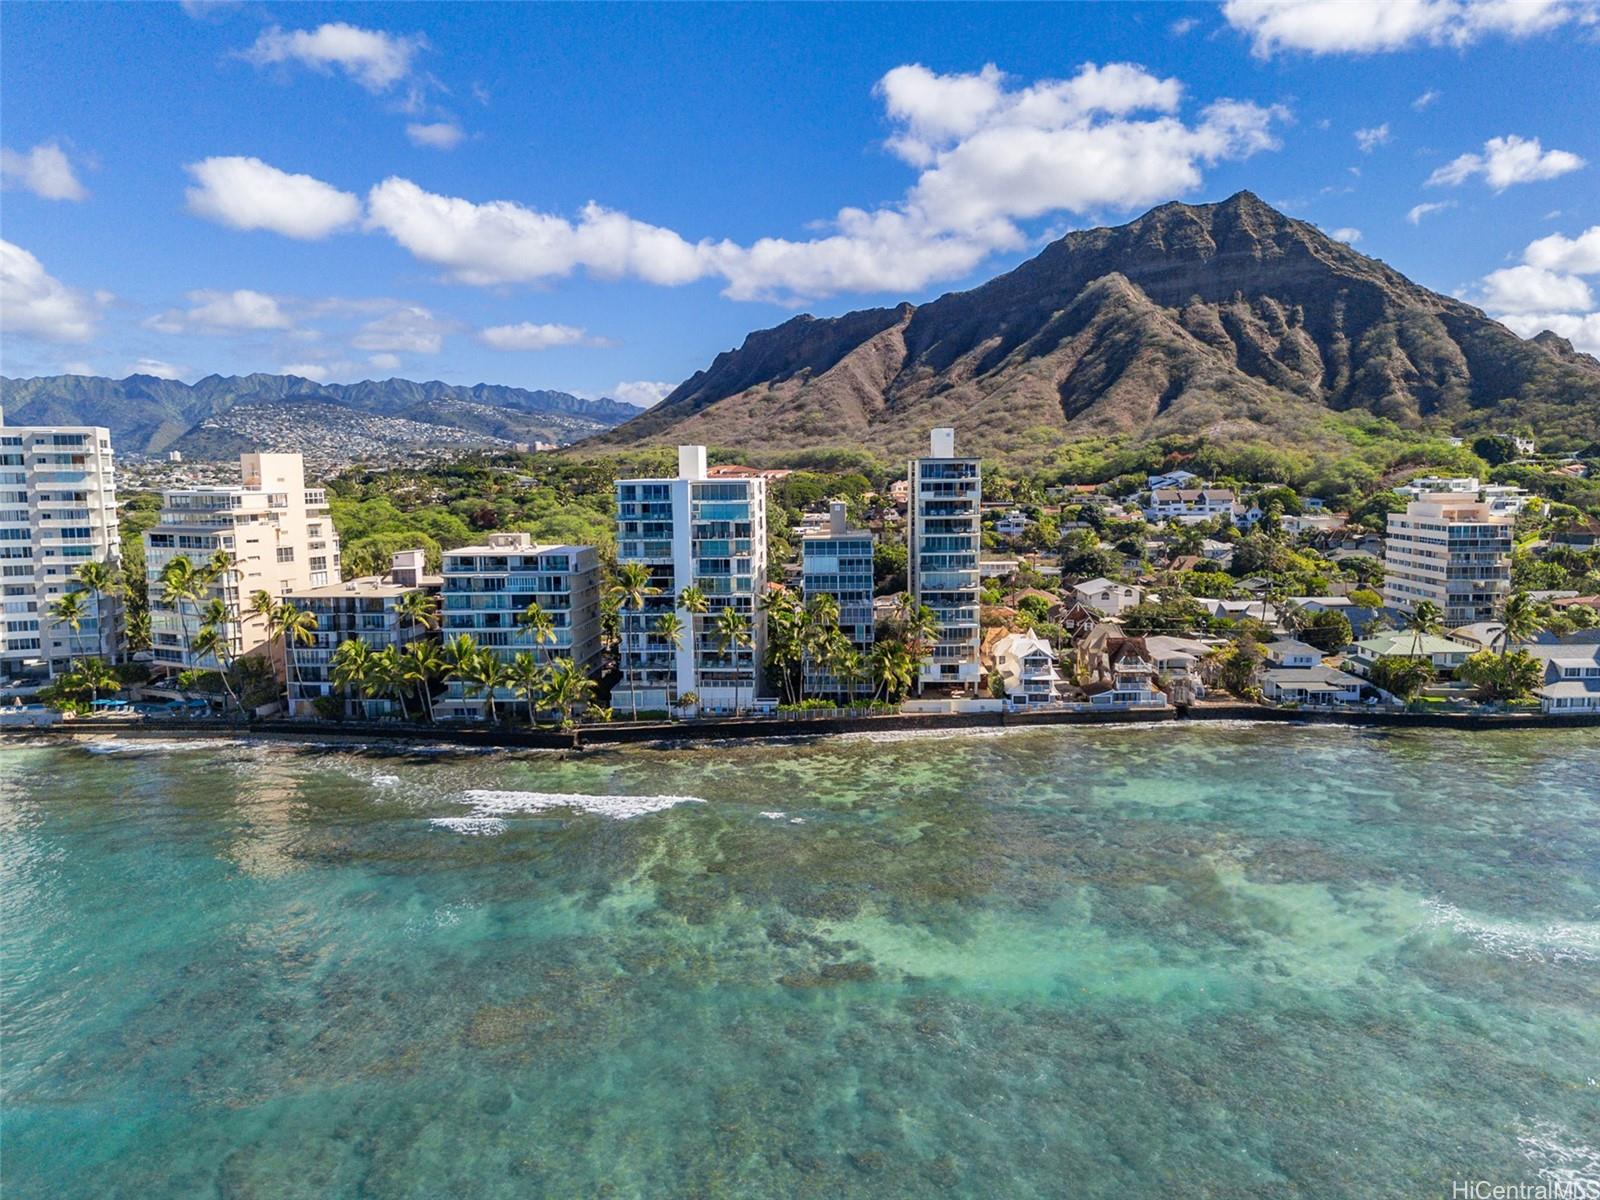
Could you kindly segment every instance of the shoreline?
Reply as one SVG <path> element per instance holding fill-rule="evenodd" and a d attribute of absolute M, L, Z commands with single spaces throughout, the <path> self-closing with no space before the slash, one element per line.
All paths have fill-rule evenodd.
<path fill-rule="evenodd" d="M 1600 728 L 1600 712 L 1568 715 L 1289 710 L 1240 704 L 1200 705 L 1189 709 L 945 714 L 899 714 L 853 718 L 799 719 L 735 719 L 632 725 L 597 725 L 569 731 L 455 724 L 344 723 L 268 720 L 242 723 L 199 719 L 140 722 L 80 720 L 53 725 L 0 730 L 0 737 L 39 741 L 111 736 L 138 740 L 271 739 L 330 744 L 373 743 L 436 744 L 471 749 L 579 750 L 626 745 L 716 743 L 728 741 L 788 740 L 879 733 L 928 733 L 1039 728 L 1051 726 L 1197 725 L 1240 721 L 1294 725 L 1343 725 L 1356 727 L 1454 729 L 1476 732 Z"/>

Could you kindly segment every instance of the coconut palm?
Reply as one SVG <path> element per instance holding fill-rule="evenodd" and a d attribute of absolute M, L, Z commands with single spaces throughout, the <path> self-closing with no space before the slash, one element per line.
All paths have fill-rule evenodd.
<path fill-rule="evenodd" d="M 903 696 L 910 688 L 917 674 L 917 660 L 905 644 L 895 641 L 883 641 L 875 644 L 869 662 L 870 673 L 876 684 L 874 696 L 881 694 L 886 699 L 896 696 Z"/>
<path fill-rule="evenodd" d="M 130 607 L 127 612 L 125 624 L 126 646 L 130 651 L 147 650 L 150 646 L 150 615 L 147 607 Z"/>
<path fill-rule="evenodd" d="M 439 628 L 440 620 L 437 597 L 425 591 L 415 590 L 406 592 L 400 596 L 396 603 L 395 610 L 398 617 L 407 625 L 414 628 L 418 627 L 431 631 Z"/>
<path fill-rule="evenodd" d="M 684 623 L 674 610 L 660 614 L 652 626 L 652 632 L 676 650 L 682 649 L 685 627 Z M 669 712 L 673 706 L 669 705 Z"/>
<path fill-rule="evenodd" d="M 330 661 L 330 681 L 347 694 L 358 691 L 365 696 L 370 676 L 371 651 L 367 643 L 353 637 L 344 641 L 335 649 Z"/>
<path fill-rule="evenodd" d="M 834 655 L 831 668 L 833 674 L 842 686 L 847 702 L 854 699 L 857 685 L 866 677 L 868 666 L 866 657 L 853 645 L 846 640 L 845 645 Z"/>
<path fill-rule="evenodd" d="M 124 587 L 120 570 L 105 562 L 99 561 L 89 561 L 80 565 L 75 574 L 78 582 L 94 596 L 97 631 L 97 651 L 102 660 L 106 657 L 104 608 L 102 601 L 105 597 L 120 594 Z"/>
<path fill-rule="evenodd" d="M 160 596 L 162 604 L 177 611 L 185 659 L 190 655 L 191 635 L 189 631 L 189 616 L 205 592 L 207 585 L 203 574 L 186 555 L 177 555 L 163 566 L 159 578 L 161 589 Z"/>
<path fill-rule="evenodd" d="M 434 721 L 432 689 L 433 684 L 444 672 L 444 662 L 436 645 L 429 639 L 416 639 L 406 644 L 399 652 L 402 676 L 406 683 L 417 692 L 422 706 L 426 712 L 430 723 Z"/>
<path fill-rule="evenodd" d="M 475 639 L 469 634 L 462 633 L 444 642 L 440 649 L 440 653 L 445 676 L 466 686 L 471 683 L 472 668 L 479 654 L 479 646 Z"/>
<path fill-rule="evenodd" d="M 83 591 L 71 591 L 49 602 L 49 613 L 54 624 L 64 626 L 71 632 L 68 641 L 68 672 L 75 670 L 77 641 L 81 632 L 81 624 L 88 611 Z"/>
<path fill-rule="evenodd" d="M 1406 628 L 1413 632 L 1413 641 L 1412 654 L 1414 658 L 1420 656 L 1424 637 L 1439 634 L 1443 624 L 1443 613 L 1437 604 L 1430 600 L 1423 600 L 1417 603 L 1406 619 Z"/>
<path fill-rule="evenodd" d="M 121 690 L 122 684 L 121 680 L 114 670 L 100 658 L 89 658 L 80 663 L 75 674 L 78 688 L 89 690 L 92 704 L 100 698 L 101 693 L 114 693 Z"/>
<path fill-rule="evenodd" d="M 806 612 L 801 602 L 786 587 L 774 586 L 761 598 L 760 605 L 768 620 L 767 656 L 770 663 L 778 668 L 783 685 L 784 700 L 795 699 L 793 679 L 798 669 L 800 676 L 799 699 L 804 697 L 803 665 L 805 656 Z"/>
<path fill-rule="evenodd" d="M 267 632 L 267 662 L 272 662 L 272 644 L 277 638 L 278 602 L 272 598 L 272 593 L 258 587 L 250 596 L 250 602 L 245 607 L 245 615 L 260 619 Z M 290 661 L 286 647 L 283 653 L 283 679 L 287 686 L 290 675 Z"/>
<path fill-rule="evenodd" d="M 1525 592 L 1518 592 L 1507 598 L 1501 618 L 1503 628 L 1497 637 L 1500 655 L 1504 657 L 1512 645 L 1527 642 L 1543 628 L 1543 622 L 1533 601 Z"/>
<path fill-rule="evenodd" d="M 496 690 L 508 687 L 510 683 L 510 675 L 506 664 L 491 650 L 485 649 L 480 651 L 472 662 L 468 678 L 470 690 L 475 694 L 483 694 L 486 700 L 485 717 L 491 724 L 497 721 L 496 700 Z"/>
<path fill-rule="evenodd" d="M 717 616 L 714 628 L 714 636 L 721 652 L 730 655 L 735 673 L 734 690 L 735 712 L 739 711 L 739 685 L 737 675 L 738 668 L 737 655 L 738 650 L 753 647 L 753 634 L 750 619 L 730 607 L 724 607 Z"/>
<path fill-rule="evenodd" d="M 319 622 L 315 612 L 300 609 L 291 601 L 285 600 L 275 608 L 274 624 L 282 641 L 285 666 L 285 681 L 286 695 L 292 694 L 292 687 L 296 681 L 292 669 L 291 642 L 304 646 L 312 644 Z"/>
<path fill-rule="evenodd" d="M 533 601 L 515 618 L 518 628 L 532 633 L 536 646 L 556 642 L 558 635 L 555 619 L 540 606 L 537 601 Z"/>
<path fill-rule="evenodd" d="M 569 656 L 552 660 L 544 675 L 545 683 L 541 698 L 542 705 L 559 713 L 562 728 L 570 727 L 572 723 L 572 711 L 581 705 L 587 705 L 595 694 L 595 683 Z"/>
<path fill-rule="evenodd" d="M 660 594 L 661 589 L 653 583 L 649 567 L 643 563 L 631 561 L 621 564 L 616 580 L 610 585 L 608 592 L 618 603 L 621 623 L 620 650 L 625 678 L 628 679 L 633 720 L 637 720 L 637 689 L 633 684 L 628 655 L 626 619 L 628 610 L 642 610 L 648 597 Z"/>
<path fill-rule="evenodd" d="M 371 653 L 369 657 L 367 686 L 372 692 L 393 699 L 399 704 L 402 720 L 409 720 L 409 711 L 406 701 L 406 696 L 411 687 L 398 648 L 391 644 Z"/>
<path fill-rule="evenodd" d="M 697 649 L 699 635 L 702 631 L 703 624 L 699 619 L 709 612 L 709 602 L 703 590 L 697 586 L 691 585 L 679 590 L 675 605 L 689 614 L 688 631 L 689 643 L 692 649 Z M 698 653 L 690 655 L 695 664 L 695 682 L 698 686 Z"/>
<path fill-rule="evenodd" d="M 230 680 L 230 673 L 233 661 L 228 638 L 216 624 L 204 621 L 198 630 L 192 643 L 193 653 L 197 660 L 204 657 L 212 657 L 218 664 L 217 674 L 228 698 L 235 708 L 243 708 Z"/>
<path fill-rule="evenodd" d="M 512 692 L 526 699 L 528 720 L 535 727 L 538 723 L 535 708 L 535 699 L 543 694 L 545 686 L 546 669 L 533 652 L 524 650 L 516 653 L 507 667 Z"/>

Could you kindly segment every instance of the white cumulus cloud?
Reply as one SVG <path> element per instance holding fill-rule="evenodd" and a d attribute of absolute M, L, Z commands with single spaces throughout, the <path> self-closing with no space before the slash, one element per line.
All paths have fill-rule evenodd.
<path fill-rule="evenodd" d="M 1411 106 L 1415 111 L 1422 112 L 1434 104 L 1442 97 L 1442 91 L 1430 88 L 1422 93 L 1413 100 Z"/>
<path fill-rule="evenodd" d="M 292 324 L 276 297 L 247 289 L 230 291 L 196 290 L 185 294 L 194 307 L 185 310 L 171 309 L 146 322 L 149 327 L 165 333 L 199 332 L 206 333 L 229 333 L 241 331 L 286 329 Z"/>
<path fill-rule="evenodd" d="M 1264 58 L 1278 51 L 1302 51 L 1314 54 L 1348 53 L 1363 54 L 1401 50 L 1414 45 L 1465 46 L 1489 36 L 1527 37 L 1571 23 L 1592 20 L 1593 7 L 1590 0 L 1225 0 L 1222 10 L 1227 23 L 1250 38 L 1253 53 Z"/>
<path fill-rule="evenodd" d="M 1472 299 L 1520 335 L 1528 338 L 1546 329 L 1570 340 L 1580 350 L 1600 355 L 1600 316 L 1592 287 L 1580 276 L 1600 274 L 1600 226 L 1594 226 L 1571 238 L 1558 234 L 1534 240 L 1524 248 L 1522 265 L 1494 271 L 1485 276 Z"/>
<path fill-rule="evenodd" d="M 0 240 L 0 324 L 7 332 L 24 334 L 56 342 L 80 343 L 89 340 L 94 331 L 97 317 L 95 304 L 82 293 L 65 285 L 47 273 L 39 259 L 29 252 L 7 241 Z"/>
<path fill-rule="evenodd" d="M 7 186 L 21 187 L 44 199 L 81 201 L 87 198 L 88 193 L 77 178 L 68 156 L 56 142 L 46 142 L 35 146 L 26 153 L 0 147 L 0 180 Z"/>
<path fill-rule="evenodd" d="M 368 360 L 369 365 L 380 370 L 397 370 L 400 366 L 401 360 L 397 355 L 390 353 L 372 354 Z"/>
<path fill-rule="evenodd" d="M 1456 186 L 1475 176 L 1481 176 L 1496 191 L 1502 191 L 1511 185 L 1552 179 L 1582 168 L 1586 161 L 1574 153 L 1558 150 L 1544 151 L 1539 138 L 1526 139 L 1516 135 L 1488 139 L 1481 154 L 1468 153 L 1437 169 L 1425 181 L 1427 186 Z"/>
<path fill-rule="evenodd" d="M 466 135 L 464 130 L 452 121 L 445 120 L 431 123 L 412 122 L 407 124 L 406 133 L 409 140 L 416 146 L 447 151 L 453 149 L 463 141 Z"/>
<path fill-rule="evenodd" d="M 189 366 L 174 364 L 160 360 L 141 357 L 124 368 L 125 375 L 141 374 L 168 380 L 182 380 L 193 372 Z"/>
<path fill-rule="evenodd" d="M 390 312 L 362 325 L 349 342 L 352 347 L 359 350 L 438 354 L 442 348 L 443 336 L 455 329 L 454 323 L 438 317 L 427 308 L 417 305 L 403 305 Z"/>
<path fill-rule="evenodd" d="M 1350 244 L 1358 242 L 1362 236 L 1361 230 L 1353 227 L 1342 227 L 1331 231 L 1330 236 L 1336 240 Z"/>
<path fill-rule="evenodd" d="M 1387 144 L 1391 139 L 1390 127 L 1387 122 L 1375 127 L 1355 130 L 1354 137 L 1361 152 L 1370 153 L 1378 147 Z"/>
<path fill-rule="evenodd" d="M 602 344 L 600 339 L 592 338 L 583 328 L 562 324 L 522 322 L 514 324 L 484 328 L 477 335 L 477 340 L 490 348 L 505 351 L 538 351 L 561 346 Z"/>
<path fill-rule="evenodd" d="M 1573 239 L 1556 234 L 1535 240 L 1526 247 L 1523 257 L 1525 262 L 1535 267 L 1578 274 L 1600 274 L 1600 224 L 1591 227 Z"/>
<path fill-rule="evenodd" d="M 1415 205 L 1406 213 L 1406 220 L 1413 225 L 1418 225 L 1424 217 L 1455 207 L 1455 201 L 1443 201 L 1441 202 L 1426 202 Z"/>
<path fill-rule="evenodd" d="M 314 30 L 285 30 L 274 25 L 261 33 L 254 44 L 241 55 L 257 66 L 295 62 L 327 74 L 336 67 L 371 93 L 382 93 L 412 75 L 414 56 L 428 44 L 421 35 L 402 36 L 337 22 L 322 25 Z"/>
<path fill-rule="evenodd" d="M 316 240 L 357 223 L 362 210 L 358 198 L 311 176 L 284 172 L 254 157 L 226 156 L 209 158 L 185 166 L 197 183 L 186 190 L 187 208 L 196 215 L 239 230 L 265 229 L 300 240 Z"/>
<path fill-rule="evenodd" d="M 620 381 L 612 390 L 612 396 L 616 399 L 643 408 L 652 407 L 663 399 L 674 389 L 674 385 L 661 381 Z"/>

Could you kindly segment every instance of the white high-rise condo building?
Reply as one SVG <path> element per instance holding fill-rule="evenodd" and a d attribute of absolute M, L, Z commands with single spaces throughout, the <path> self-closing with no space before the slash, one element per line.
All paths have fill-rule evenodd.
<path fill-rule="evenodd" d="M 544 663 L 567 657 L 586 672 L 592 672 L 600 657 L 600 573 L 596 548 L 585 545 L 540 545 L 524 532 L 489 533 L 485 544 L 448 550 L 443 554 L 442 635 L 447 640 L 466 634 L 505 663 L 522 651 L 531 652 Z M 436 710 L 439 716 L 475 718 L 481 715 L 488 699 L 461 680 L 451 680 Z M 552 619 L 554 640 L 538 641 L 534 630 L 517 620 L 534 602 Z M 507 687 L 494 693 L 497 707 L 516 698 Z"/>
<path fill-rule="evenodd" d="M 414 592 L 438 593 L 441 583 L 440 577 L 425 575 L 425 551 L 418 549 L 394 552 L 389 573 L 326 583 L 319 587 L 290 589 L 285 599 L 316 617 L 317 625 L 308 643 L 292 640 L 288 646 L 290 663 L 287 691 L 291 716 L 317 715 L 317 700 L 340 693 L 333 681 L 333 657 L 339 646 L 349 640 L 360 641 L 373 653 L 435 635 L 425 624 L 410 621 L 401 610 L 402 599 Z M 346 694 L 344 715 L 374 717 L 400 714 L 402 707 L 393 697 Z M 413 708 L 408 715 L 421 715 Z"/>
<path fill-rule="evenodd" d="M 919 604 L 932 609 L 940 624 L 939 638 L 920 668 L 919 687 L 929 684 L 976 686 L 983 678 L 979 654 L 981 460 L 956 456 L 954 429 L 936 428 L 931 431 L 929 456 L 910 460 L 908 479 L 908 589 Z"/>
<path fill-rule="evenodd" d="M 118 597 L 94 594 L 76 581 L 75 574 L 84 563 L 99 562 L 115 568 L 121 561 L 110 431 L 103 427 L 6 427 L 0 415 L 0 596 L 3 600 L 4 626 L 0 644 L 0 672 L 6 676 L 65 671 L 71 658 L 93 656 L 116 662 L 122 651 L 122 608 Z M 51 605 L 73 590 L 85 592 L 85 613 L 76 632 L 51 620 Z"/>
<path fill-rule="evenodd" d="M 875 538 L 870 531 L 848 528 L 845 502 L 837 501 L 831 503 L 827 528 L 805 534 L 802 539 L 802 590 L 806 604 L 823 595 L 831 595 L 839 607 L 839 625 L 856 651 L 865 656 L 873 649 L 875 635 L 873 602 Z M 806 692 L 844 696 L 871 695 L 875 687 L 868 677 L 846 682 L 808 658 L 804 666 Z"/>
<path fill-rule="evenodd" d="M 650 569 L 654 591 L 640 607 L 624 606 L 619 612 L 622 678 L 611 701 L 619 715 L 634 709 L 665 710 L 690 691 L 698 695 L 701 711 L 723 712 L 747 706 L 762 689 L 766 617 L 759 604 L 767 588 L 766 495 L 764 477 L 708 478 L 704 446 L 679 447 L 679 473 L 673 479 L 625 479 L 616 482 L 618 561 L 643 563 Z M 656 629 L 661 615 L 676 611 L 684 630 L 678 646 Z M 730 609 L 744 620 L 745 637 L 729 638 L 718 632 L 722 612 Z M 707 611 L 700 616 L 678 606 L 683 590 L 695 587 L 705 596 Z"/>
<path fill-rule="evenodd" d="M 1391 513 L 1388 517 L 1383 595 L 1386 604 L 1410 613 L 1423 600 L 1431 601 L 1443 611 L 1445 625 L 1455 627 L 1493 619 L 1510 591 L 1514 518 L 1496 510 L 1492 502 L 1457 493 L 1434 493 L 1412 499 L 1403 513 Z"/>
<path fill-rule="evenodd" d="M 229 618 L 219 629 L 235 657 L 260 650 L 268 640 L 266 621 L 248 610 L 253 593 L 265 590 L 276 602 L 296 590 L 321 587 L 340 578 L 339 545 L 323 489 L 306 488 L 301 454 L 250 453 L 240 456 L 241 484 L 185 487 L 164 491 L 158 524 L 144 534 L 152 648 L 156 667 L 174 672 L 188 668 L 214 669 L 219 665 L 212 656 L 196 656 L 187 648 L 200 627 L 200 611 L 211 598 L 221 598 Z M 212 577 L 200 601 L 170 601 L 163 595 L 162 574 L 168 563 L 181 555 L 203 570 L 219 550 L 231 555 L 232 568 Z"/>

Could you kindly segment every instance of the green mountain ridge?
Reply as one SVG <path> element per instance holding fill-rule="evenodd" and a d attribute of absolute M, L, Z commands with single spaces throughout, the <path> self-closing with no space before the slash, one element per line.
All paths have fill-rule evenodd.
<path fill-rule="evenodd" d="M 482 383 L 469 386 L 395 379 L 347 384 L 321 384 L 299 376 L 256 373 L 244 376 L 209 375 L 191 384 L 138 374 L 122 379 L 72 375 L 18 379 L 0 377 L 0 399 L 8 422 L 18 425 L 85 424 L 108 426 L 118 449 L 126 453 L 158 453 L 176 445 L 203 421 L 240 407 L 312 400 L 362 413 L 398 418 L 510 440 L 568 442 L 613 426 L 639 413 L 639 408 L 608 398 L 588 400 L 560 391 L 526 389 Z"/>

